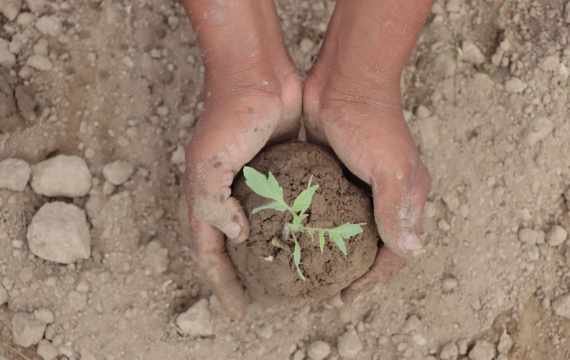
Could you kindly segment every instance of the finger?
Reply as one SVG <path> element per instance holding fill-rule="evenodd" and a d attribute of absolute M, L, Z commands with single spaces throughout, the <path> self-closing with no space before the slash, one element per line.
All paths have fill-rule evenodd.
<path fill-rule="evenodd" d="M 418 175 L 417 180 L 412 190 L 412 207 L 415 214 L 414 216 L 415 220 L 414 229 L 416 234 L 420 234 L 422 226 L 423 215 L 424 211 L 425 204 L 429 195 L 431 191 L 432 185 L 432 181 L 431 177 L 428 172 L 426 167 L 425 167 L 422 162 L 421 167 L 418 171 Z"/>
<path fill-rule="evenodd" d="M 194 216 L 192 208 L 189 205 L 189 212 L 191 236 L 192 249 L 196 262 L 201 273 L 209 284 L 214 294 L 218 299 L 222 307 L 230 317 L 237 319 L 241 319 L 246 316 L 248 305 L 243 288 L 236 276 L 233 265 L 225 249 L 225 241 L 223 233 L 212 226 L 201 222 Z"/>
<path fill-rule="evenodd" d="M 368 294 L 379 287 L 385 285 L 391 281 L 405 265 L 405 262 L 388 248 L 382 246 L 379 250 L 374 263 L 367 273 L 352 283 L 346 288 L 341 291 L 340 302 L 342 304 L 350 304 Z"/>

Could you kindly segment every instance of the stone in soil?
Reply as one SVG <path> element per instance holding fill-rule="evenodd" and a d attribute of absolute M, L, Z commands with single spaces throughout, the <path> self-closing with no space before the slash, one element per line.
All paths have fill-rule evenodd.
<path fill-rule="evenodd" d="M 483 64 L 486 60 L 485 57 L 478 47 L 471 41 L 463 41 L 462 46 L 463 60 L 470 63 L 477 65 Z"/>
<path fill-rule="evenodd" d="M 207 299 L 201 299 L 185 312 L 179 315 L 176 320 L 176 324 L 181 334 L 195 337 L 202 336 L 210 336 L 214 334 L 214 331 L 208 306 L 209 304 Z"/>
<path fill-rule="evenodd" d="M 468 355 L 470 360 L 492 360 L 495 356 L 496 353 L 494 345 L 484 340 L 478 340 L 473 348 Z"/>
<path fill-rule="evenodd" d="M 42 359 L 47 360 L 52 360 L 56 358 L 59 354 L 58 350 L 57 349 L 50 341 L 44 339 L 39 342 L 37 349 L 37 353 Z"/>
<path fill-rule="evenodd" d="M 379 240 L 372 211 L 372 204 L 369 196 L 345 177 L 341 163 L 327 150 L 312 144 L 300 142 L 280 144 L 262 152 L 251 161 L 249 165 L 263 174 L 272 173 L 283 188 L 285 201 L 290 205 L 302 190 L 307 188 L 309 179 L 313 176 L 312 184 L 319 184 L 308 212 L 309 216 L 305 222 L 309 226 L 319 228 L 333 228 L 348 222 L 355 224 L 366 223 L 361 234 L 345 240 L 348 256 L 344 255 L 333 242 L 326 238 L 324 252 L 320 251 L 318 241 L 313 242 L 307 233 L 298 234 L 301 251 L 301 270 L 308 281 L 303 281 L 297 273 L 290 254 L 294 244 L 291 239 L 282 240 L 284 225 L 292 221 L 290 213 L 264 210 L 252 215 L 252 210 L 270 201 L 252 192 L 246 184 L 243 176 L 239 176 L 234 185 L 234 195 L 244 207 L 250 223 L 250 237 L 241 244 L 228 243 L 227 248 L 243 282 L 252 293 L 263 294 L 275 298 L 306 298 L 323 299 L 334 295 L 366 272 L 374 262 Z M 275 238 L 284 243 L 281 247 L 275 245 Z"/>
<path fill-rule="evenodd" d="M 32 167 L 32 178 L 31 185 L 34 191 L 39 194 L 51 197 L 61 196 L 68 197 L 79 197 L 87 195 L 92 185 L 92 175 L 86 163 L 82 158 L 75 156 L 60 155 L 44 161 Z"/>
<path fill-rule="evenodd" d="M 43 336 L 46 328 L 46 324 L 42 323 L 34 318 L 33 316 L 27 313 L 16 313 L 12 319 L 12 325 L 13 341 L 18 345 L 24 347 L 28 347 L 39 343 Z"/>
<path fill-rule="evenodd" d="M 27 237 L 29 247 L 33 254 L 45 260 L 53 261 L 66 264 L 74 262 L 79 259 L 87 259 L 90 255 L 90 236 L 84 211 L 74 205 L 61 202 L 45 203 L 34 216 L 28 228 Z"/>
<path fill-rule="evenodd" d="M 500 337 L 499 343 L 497 347 L 498 352 L 502 354 L 508 354 L 508 353 L 511 349 L 514 343 L 512 339 L 506 331 L 503 331 L 503 332 Z"/>
<path fill-rule="evenodd" d="M 5 39 L 0 38 L 0 66 L 6 67 L 6 68 L 10 69 L 14 66 L 16 62 L 16 58 L 14 54 L 9 50 L 9 45 L 8 41 L 4 40 Z"/>
<path fill-rule="evenodd" d="M 19 159 L 8 158 L 0 162 L 0 190 L 2 188 L 14 191 L 23 191 L 27 184 L 31 173 L 31 169 L 27 162 Z"/>
<path fill-rule="evenodd" d="M 329 344 L 321 340 L 320 340 L 312 342 L 308 347 L 307 350 L 307 356 L 312 360 L 322 360 L 326 358 L 330 353 L 331 352 L 331 348 Z"/>
<path fill-rule="evenodd" d="M 549 231 L 546 237 L 547 243 L 551 246 L 556 247 L 562 245 L 566 240 L 568 236 L 568 232 L 562 227 L 558 225 L 554 225 Z"/>
<path fill-rule="evenodd" d="M 155 274 L 162 274 L 167 269 L 168 263 L 168 249 L 162 247 L 161 243 L 157 239 L 149 243 L 146 248 L 146 262 L 152 269 Z"/>
<path fill-rule="evenodd" d="M 458 348 L 456 344 L 452 342 L 450 342 L 442 347 L 439 358 L 442 360 L 453 360 L 457 359 L 458 353 L 459 353 Z"/>
<path fill-rule="evenodd" d="M 18 15 L 20 11 L 22 4 L 22 0 L 0 0 L 0 13 L 2 13 L 9 21 L 13 21 Z"/>
<path fill-rule="evenodd" d="M 46 324 L 50 324 L 55 320 L 55 316 L 53 312 L 51 310 L 43 308 L 34 311 L 34 317 L 41 322 Z"/>
<path fill-rule="evenodd" d="M 134 168 L 132 164 L 128 162 L 120 160 L 117 160 L 112 163 L 105 165 L 103 169 L 103 174 L 106 180 L 110 183 L 116 186 L 121 185 L 129 179 L 133 172 Z"/>
<path fill-rule="evenodd" d="M 352 329 L 339 336 L 337 339 L 337 348 L 339 355 L 345 358 L 353 358 L 363 349 L 363 345 L 356 331 Z"/>
<path fill-rule="evenodd" d="M 556 315 L 570 319 L 570 294 L 568 294 L 558 298 L 552 302 L 551 306 L 553 310 Z"/>
<path fill-rule="evenodd" d="M 61 21 L 57 16 L 53 15 L 47 15 L 39 18 L 35 25 L 36 27 L 42 34 L 57 37 L 61 34 L 62 30 L 62 25 Z"/>
<path fill-rule="evenodd" d="M 44 71 L 50 71 L 54 68 L 50 60 L 46 56 L 42 55 L 31 55 L 26 62 L 27 66 L 37 70 Z"/>

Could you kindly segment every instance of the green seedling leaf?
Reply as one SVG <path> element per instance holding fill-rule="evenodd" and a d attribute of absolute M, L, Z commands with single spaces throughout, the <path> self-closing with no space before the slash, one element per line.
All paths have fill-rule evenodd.
<path fill-rule="evenodd" d="M 262 210 L 267 209 L 273 209 L 281 212 L 286 210 L 287 209 L 286 205 L 278 202 L 274 202 L 267 204 L 254 209 L 252 212 L 252 214 L 254 214 Z"/>
<path fill-rule="evenodd" d="M 244 166 L 243 171 L 244 175 L 246 179 L 246 183 L 254 192 L 263 197 L 271 199 L 283 204 L 285 204 L 283 197 L 283 190 L 271 172 L 270 171 L 267 178 L 256 170 L 248 166 Z"/>
<path fill-rule="evenodd" d="M 298 229 L 304 219 L 308 217 L 308 214 L 303 214 L 299 216 L 295 216 L 291 224 L 291 228 L 296 229 Z"/>
<path fill-rule="evenodd" d="M 301 255 L 301 249 L 299 244 L 297 240 L 295 238 L 294 241 L 294 245 L 295 243 L 293 257 L 295 266 L 300 277 L 303 281 L 307 281 L 303 274 L 299 266 L 300 265 Z"/>
<path fill-rule="evenodd" d="M 315 185 L 311 186 L 312 176 L 311 177 L 307 189 L 303 190 L 295 200 L 291 210 L 298 212 L 304 213 L 309 207 L 311 203 L 314 194 L 319 187 L 319 185 Z"/>
<path fill-rule="evenodd" d="M 362 226 L 367 225 L 364 223 L 356 224 L 352 224 L 348 222 L 335 228 L 329 231 L 337 232 L 345 239 L 347 239 L 351 237 L 359 234 L 363 232 Z"/>
<path fill-rule="evenodd" d="M 328 231 L 328 234 L 332 241 L 337 245 L 341 252 L 345 255 L 347 255 L 347 253 L 344 241 L 342 237 L 338 232 Z"/>
<path fill-rule="evenodd" d="M 311 237 L 311 241 L 313 242 L 315 241 L 314 236 L 314 230 L 310 228 L 308 229 L 307 230 L 307 231 Z"/>
<path fill-rule="evenodd" d="M 325 231 L 319 231 L 319 244 L 321 252 L 323 252 L 324 248 L 325 240 Z"/>

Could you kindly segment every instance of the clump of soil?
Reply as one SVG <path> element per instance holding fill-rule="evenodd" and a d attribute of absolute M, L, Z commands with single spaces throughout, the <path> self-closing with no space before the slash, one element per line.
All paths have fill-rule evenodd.
<path fill-rule="evenodd" d="M 380 239 L 377 233 L 373 215 L 371 200 L 363 190 L 352 183 L 344 176 L 342 163 L 329 151 L 319 146 L 302 142 L 295 142 L 277 145 L 258 154 L 248 165 L 265 174 L 272 172 L 283 189 L 285 201 L 292 206 L 294 200 L 306 187 L 312 174 L 314 184 L 320 185 L 307 212 L 309 216 L 304 223 L 312 227 L 331 228 L 347 223 L 367 223 L 362 233 L 345 241 L 348 256 L 344 255 L 327 236 L 324 252 L 319 249 L 318 240 L 312 242 L 309 234 L 300 234 L 299 241 L 301 248 L 301 269 L 307 281 L 302 281 L 296 272 L 292 257 L 293 240 L 282 242 L 286 250 L 271 243 L 274 238 L 282 239 L 284 225 L 292 221 L 291 213 L 265 209 L 253 215 L 252 210 L 271 201 L 256 194 L 246 185 L 243 175 L 236 179 L 233 194 L 240 202 L 249 219 L 251 232 L 249 238 L 241 244 L 228 243 L 227 248 L 242 281 L 250 291 L 275 297 L 324 299 L 333 295 L 364 274 L 374 261 Z"/>

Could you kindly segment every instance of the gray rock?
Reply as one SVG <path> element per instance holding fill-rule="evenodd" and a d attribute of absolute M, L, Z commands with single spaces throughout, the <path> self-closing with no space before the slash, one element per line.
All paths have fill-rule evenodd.
<path fill-rule="evenodd" d="M 337 347 L 339 355 L 346 358 L 353 358 L 363 349 L 363 345 L 356 331 L 352 329 L 339 336 L 337 339 Z"/>
<path fill-rule="evenodd" d="M 443 279 L 442 284 L 442 292 L 445 293 L 449 293 L 453 292 L 458 285 L 458 280 L 452 277 L 447 277 Z"/>
<path fill-rule="evenodd" d="M 568 236 L 568 234 L 567 230 L 560 226 L 556 225 L 551 228 L 546 236 L 547 243 L 551 246 L 556 247 L 562 245 L 566 240 Z"/>
<path fill-rule="evenodd" d="M 551 306 L 553 310 L 556 315 L 570 319 L 570 293 L 565 295 L 558 298 L 552 302 Z"/>
<path fill-rule="evenodd" d="M 168 249 L 162 247 L 161 243 L 157 240 L 153 240 L 147 245 L 146 252 L 146 262 L 152 269 L 155 274 L 162 274 L 167 269 L 168 263 Z"/>
<path fill-rule="evenodd" d="M 55 15 L 46 15 L 38 19 L 35 25 L 36 27 L 42 34 L 57 37 L 61 34 L 62 30 L 62 23 L 60 19 Z"/>
<path fill-rule="evenodd" d="M 210 313 L 208 307 L 209 304 L 207 299 L 201 299 L 185 312 L 179 315 L 176 320 L 176 324 L 179 330 L 183 335 L 194 336 L 210 336 L 214 334 L 214 329 L 210 317 Z"/>
<path fill-rule="evenodd" d="M 46 328 L 46 324 L 40 322 L 29 314 L 25 313 L 16 313 L 12 319 L 12 326 L 13 340 L 18 346 L 27 347 L 38 344 L 43 337 Z"/>
<path fill-rule="evenodd" d="M 514 343 L 510 336 L 509 335 L 505 330 L 501 335 L 497 349 L 500 354 L 508 354 L 508 353 L 511 349 Z"/>
<path fill-rule="evenodd" d="M 417 332 L 421 327 L 421 322 L 419 318 L 415 315 L 410 315 L 406 320 L 402 328 L 402 331 L 406 333 L 410 333 Z"/>
<path fill-rule="evenodd" d="M 453 360 L 457 359 L 458 353 L 458 348 L 455 343 L 451 342 L 442 347 L 439 358 L 442 360 Z"/>
<path fill-rule="evenodd" d="M 0 38 L 0 65 L 9 69 L 10 69 L 14 66 L 16 62 L 16 58 L 14 54 L 10 52 L 9 47 L 10 43 L 4 39 Z"/>
<path fill-rule="evenodd" d="M 31 12 L 36 13 L 44 9 L 47 5 L 47 0 L 25 0 Z"/>
<path fill-rule="evenodd" d="M 44 71 L 50 71 L 54 68 L 51 62 L 46 56 L 40 55 L 33 55 L 28 58 L 28 59 L 26 63 L 27 66 L 37 70 Z"/>
<path fill-rule="evenodd" d="M 9 21 L 13 21 L 17 17 L 20 12 L 20 11 L 22 4 L 22 0 L 0 0 L 0 11 Z"/>
<path fill-rule="evenodd" d="M 90 255 L 90 236 L 84 211 L 74 205 L 61 202 L 45 203 L 34 216 L 27 232 L 27 238 L 30 250 L 37 256 L 43 259 L 68 264 L 80 259 L 87 259 Z"/>
<path fill-rule="evenodd" d="M 309 54 L 312 49 L 313 49 L 314 45 L 313 41 L 308 38 L 304 38 L 300 41 L 299 46 L 299 48 L 301 52 L 305 54 Z"/>
<path fill-rule="evenodd" d="M 117 160 L 112 163 L 105 165 L 103 169 L 103 174 L 106 180 L 110 183 L 116 186 L 122 185 L 123 183 L 127 181 L 132 174 L 134 170 L 134 168 L 132 164 L 128 162 L 120 160 Z"/>
<path fill-rule="evenodd" d="M 56 196 L 75 197 L 79 197 L 87 195 L 92 185 L 92 176 L 86 163 L 82 158 L 75 156 L 60 155 L 44 161 L 32 167 L 32 178 L 31 185 L 34 191 L 39 194 L 52 197 Z"/>
<path fill-rule="evenodd" d="M 469 353 L 468 355 L 470 360 L 493 360 L 496 354 L 495 347 L 490 343 L 484 340 L 478 340 L 475 345 Z"/>
<path fill-rule="evenodd" d="M 558 55 L 552 55 L 547 57 L 546 57 L 541 60 L 538 65 L 540 69 L 545 70 L 543 71 L 553 72 L 559 69 L 560 61 Z"/>
<path fill-rule="evenodd" d="M 463 41 L 462 46 L 463 60 L 470 63 L 477 65 L 483 64 L 486 60 L 484 54 L 480 50 L 473 42 L 469 41 Z"/>
<path fill-rule="evenodd" d="M 31 173 L 31 169 L 27 162 L 19 159 L 8 158 L 0 162 L 0 188 L 8 189 L 14 191 L 23 191 L 27 184 Z"/>
<path fill-rule="evenodd" d="M 47 360 L 52 360 L 56 358 L 59 354 L 58 350 L 57 349 L 50 341 L 44 339 L 39 342 L 37 349 L 37 355 L 39 355 L 42 359 Z"/>
<path fill-rule="evenodd" d="M 540 243 L 541 233 L 532 229 L 524 228 L 519 230 L 518 235 L 518 239 L 522 242 L 529 245 L 536 245 L 539 241 Z"/>
<path fill-rule="evenodd" d="M 519 93 L 523 91 L 527 88 L 527 84 L 523 82 L 523 81 L 516 77 L 513 77 L 506 81 L 505 85 L 505 89 L 507 92 L 514 93 Z"/>
<path fill-rule="evenodd" d="M 307 350 L 307 356 L 312 360 L 322 360 L 326 358 L 330 353 L 331 349 L 330 345 L 326 342 L 320 340 L 312 342 L 308 347 Z"/>
<path fill-rule="evenodd" d="M 55 316 L 53 312 L 51 310 L 43 308 L 41 308 L 34 311 L 34 317 L 39 321 L 46 324 L 50 324 L 55 320 Z"/>
<path fill-rule="evenodd" d="M 533 146 L 540 141 L 545 138 L 552 133 L 554 126 L 553 122 L 546 118 L 539 117 L 532 120 L 525 131 L 524 135 L 529 146 Z"/>

